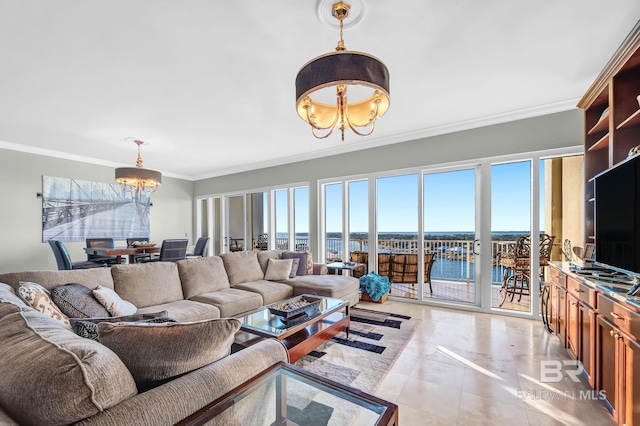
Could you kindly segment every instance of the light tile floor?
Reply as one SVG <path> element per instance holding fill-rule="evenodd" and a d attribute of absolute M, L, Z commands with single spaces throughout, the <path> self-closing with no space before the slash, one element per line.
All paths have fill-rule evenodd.
<path fill-rule="evenodd" d="M 359 307 L 408 315 L 422 320 L 416 332 L 386 377 L 374 393 L 399 405 L 399 424 L 403 426 L 426 425 L 536 425 L 616 425 L 611 416 L 601 402 L 587 397 L 594 397 L 584 380 L 576 383 L 565 373 L 559 383 L 541 383 L 540 360 L 569 360 L 568 355 L 556 336 L 546 333 L 539 321 L 439 308 L 388 300 L 385 304 L 359 303 Z"/>

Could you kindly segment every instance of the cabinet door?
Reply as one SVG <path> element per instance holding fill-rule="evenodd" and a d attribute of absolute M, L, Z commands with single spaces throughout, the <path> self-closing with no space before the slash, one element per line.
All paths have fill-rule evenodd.
<path fill-rule="evenodd" d="M 625 335 L 621 335 L 619 340 L 622 353 L 622 363 L 623 367 L 620 372 L 624 386 L 624 395 L 621 402 L 621 418 L 618 423 L 629 425 L 636 425 L 640 424 L 640 345 Z"/>
<path fill-rule="evenodd" d="M 594 311 L 584 305 L 580 304 L 580 313 L 579 317 L 580 328 L 579 335 L 580 339 L 579 348 L 579 359 L 582 363 L 584 369 L 586 373 L 590 386 L 594 388 L 594 362 L 595 344 L 594 337 L 594 319 L 596 315 Z"/>
<path fill-rule="evenodd" d="M 563 345 L 566 347 L 566 295 L 567 293 L 565 289 L 558 287 L 557 290 L 557 304 L 556 308 L 558 320 L 557 333 L 558 336 Z"/>
<path fill-rule="evenodd" d="M 616 395 L 617 391 L 616 382 L 616 373 L 617 361 L 616 357 L 617 335 L 616 329 L 600 316 L 598 316 L 596 333 L 598 342 L 596 356 L 596 386 L 597 390 L 605 392 L 606 400 L 609 405 L 609 409 L 615 418 L 617 418 L 616 410 L 617 406 Z"/>
<path fill-rule="evenodd" d="M 554 333 L 558 334 L 558 328 L 557 301 L 557 297 L 558 287 L 552 283 L 550 287 L 549 312 L 549 323 Z"/>
<path fill-rule="evenodd" d="M 580 314 L 579 301 L 573 295 L 569 294 L 567 296 L 567 310 L 566 346 L 573 358 L 579 359 L 579 333 L 581 329 L 580 322 Z"/>

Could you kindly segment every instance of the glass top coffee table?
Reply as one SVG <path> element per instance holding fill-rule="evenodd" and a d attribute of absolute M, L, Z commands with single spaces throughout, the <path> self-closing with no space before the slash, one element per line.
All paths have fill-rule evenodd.
<path fill-rule="evenodd" d="M 264 338 L 274 338 L 280 340 L 288 350 L 291 364 L 293 363 L 342 331 L 346 332 L 348 338 L 350 322 L 348 302 L 334 298 L 311 295 L 307 296 L 321 299 L 317 308 L 311 309 L 304 315 L 285 321 L 282 317 L 272 314 L 266 306 L 239 318 L 242 323 L 240 332 L 236 334 L 235 343 L 243 347 L 249 346 Z"/>
<path fill-rule="evenodd" d="M 391 426 L 398 424 L 398 409 L 397 405 L 355 389 L 335 382 L 287 363 L 280 362 L 213 402 L 179 423 L 179 425 L 236 425 L 240 426 L 269 425 L 339 425 L 356 424 L 360 426 L 376 425 Z"/>

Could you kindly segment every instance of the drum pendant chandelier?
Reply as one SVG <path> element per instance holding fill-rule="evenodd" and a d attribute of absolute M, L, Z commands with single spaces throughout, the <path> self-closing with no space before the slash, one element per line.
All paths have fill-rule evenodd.
<path fill-rule="evenodd" d="M 301 68 L 296 78 L 296 107 L 298 115 L 311 126 L 312 135 L 320 140 L 330 136 L 336 128 L 340 130 L 343 142 L 345 129 L 350 129 L 359 136 L 368 136 L 374 131 L 376 120 L 387 112 L 390 103 L 389 90 L 389 73 L 385 64 L 375 57 L 366 53 L 347 51 L 343 38 L 343 21 L 348 15 L 351 6 L 340 1 L 332 6 L 332 16 L 339 20 L 340 28 L 340 39 L 335 51 L 314 58 Z M 319 90 L 335 87 L 336 104 L 323 103 L 312 98 Z M 349 103 L 347 96 L 348 89 L 362 95 Z"/>
<path fill-rule="evenodd" d="M 115 178 L 116 182 L 124 186 L 125 190 L 135 193 L 143 192 L 149 194 L 155 192 L 162 183 L 162 176 L 160 172 L 143 168 L 141 155 L 140 154 L 140 146 L 145 143 L 140 140 L 132 140 L 138 146 L 138 152 L 136 162 L 136 167 L 124 167 L 115 169 Z"/>

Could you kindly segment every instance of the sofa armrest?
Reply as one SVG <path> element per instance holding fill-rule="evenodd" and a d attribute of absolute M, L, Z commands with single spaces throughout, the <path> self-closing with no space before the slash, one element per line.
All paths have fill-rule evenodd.
<path fill-rule="evenodd" d="M 215 362 L 150 390 L 137 395 L 77 424 L 82 425 L 173 425 L 273 365 L 281 361 L 288 362 L 288 354 L 282 343 L 274 339 L 267 339 Z"/>
<path fill-rule="evenodd" d="M 326 264 L 322 263 L 314 263 L 313 266 L 313 275 L 324 275 L 328 274 L 328 270 Z"/>

